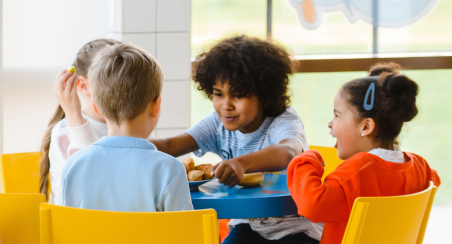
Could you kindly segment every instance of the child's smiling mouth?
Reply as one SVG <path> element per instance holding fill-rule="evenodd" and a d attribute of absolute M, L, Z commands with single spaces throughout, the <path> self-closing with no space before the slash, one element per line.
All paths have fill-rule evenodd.
<path fill-rule="evenodd" d="M 333 138 L 336 138 L 336 143 L 334 147 L 335 148 L 337 149 L 338 146 L 338 142 L 337 138 L 333 132 L 334 131 L 330 131 L 330 135 L 331 134 Z"/>
<path fill-rule="evenodd" d="M 223 116 L 224 120 L 227 122 L 232 122 L 239 116 Z"/>

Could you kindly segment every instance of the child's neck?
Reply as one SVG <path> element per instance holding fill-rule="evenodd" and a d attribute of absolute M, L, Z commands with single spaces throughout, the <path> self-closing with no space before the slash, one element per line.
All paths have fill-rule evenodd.
<path fill-rule="evenodd" d="M 380 148 L 382 149 L 391 150 L 395 150 L 393 145 L 384 145 L 380 143 L 371 143 L 365 144 L 367 143 L 362 143 L 363 149 L 362 147 L 361 151 L 366 152 L 368 152 L 374 149 Z"/>
<path fill-rule="evenodd" d="M 135 119 L 128 121 L 123 121 L 119 126 L 116 122 L 106 119 L 108 130 L 108 136 L 111 137 L 116 136 L 135 137 L 140 138 L 147 139 L 154 129 L 155 125 L 148 120 L 150 119 L 145 119 L 145 116 L 139 114 Z"/>

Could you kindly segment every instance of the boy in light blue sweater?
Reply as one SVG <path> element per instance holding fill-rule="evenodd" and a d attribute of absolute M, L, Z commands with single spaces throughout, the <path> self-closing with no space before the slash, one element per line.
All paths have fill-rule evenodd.
<path fill-rule="evenodd" d="M 62 172 L 62 205 L 81 208 L 101 210 L 142 212 L 193 210 L 191 201 L 186 173 L 183 164 L 170 155 L 158 151 L 154 145 L 146 140 L 154 129 L 159 119 L 163 76 L 161 68 L 153 57 L 139 47 L 126 44 L 109 46 L 100 52 L 91 66 L 88 74 L 92 89 L 92 105 L 96 114 L 105 119 L 108 127 L 108 137 L 104 137 L 89 147 L 77 152 L 69 158 Z"/>

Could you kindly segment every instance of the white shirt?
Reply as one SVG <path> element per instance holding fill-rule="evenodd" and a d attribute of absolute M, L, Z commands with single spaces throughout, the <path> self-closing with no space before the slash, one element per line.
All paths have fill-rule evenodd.
<path fill-rule="evenodd" d="M 395 163 L 405 163 L 405 160 L 403 152 L 400 149 L 390 150 L 379 148 L 375 148 L 368 152 L 368 153 L 373 154 L 377 156 L 386 161 L 392 162 Z"/>
<path fill-rule="evenodd" d="M 50 167 L 49 174 L 50 172 L 51 190 L 49 196 L 49 203 L 55 204 L 59 204 L 59 197 L 61 193 L 61 173 L 68 157 L 76 151 L 87 147 L 104 136 L 108 135 L 107 124 L 91 119 L 82 112 L 83 117 L 88 121 L 84 125 L 77 127 L 69 127 L 66 119 L 64 119 L 59 122 L 53 127 L 51 135 L 51 142 L 49 152 Z"/>

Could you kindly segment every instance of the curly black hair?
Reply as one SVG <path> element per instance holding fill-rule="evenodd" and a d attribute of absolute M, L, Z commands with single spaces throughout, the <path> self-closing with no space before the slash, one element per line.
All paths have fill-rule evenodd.
<path fill-rule="evenodd" d="M 372 66 L 369 72 L 369 77 L 352 80 L 343 85 L 342 89 L 343 93 L 346 97 L 347 102 L 353 105 L 356 109 L 358 113 L 357 119 L 368 118 L 373 118 L 377 126 L 377 135 L 375 139 L 380 142 L 385 146 L 398 146 L 397 138 L 400 133 L 404 123 L 410 121 L 419 113 L 416 104 L 416 98 L 419 92 L 419 88 L 417 84 L 408 77 L 399 73 L 401 66 L 393 62 L 388 63 L 378 63 Z M 371 83 L 375 83 L 375 106 L 370 110 L 366 110 L 363 106 L 365 100 L 365 96 Z"/>
<path fill-rule="evenodd" d="M 213 87 L 218 80 L 223 84 L 227 81 L 231 87 L 231 92 L 238 95 L 245 96 L 256 95 L 263 107 L 265 117 L 277 117 L 285 111 L 290 104 L 290 97 L 288 93 L 289 75 L 292 74 L 291 67 L 291 61 L 289 55 L 284 48 L 275 44 L 267 42 L 258 38 L 241 35 L 221 40 L 208 51 L 200 54 L 196 59 L 196 74 L 194 78 L 198 90 L 203 91 L 208 98 L 212 100 Z"/>

